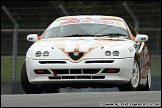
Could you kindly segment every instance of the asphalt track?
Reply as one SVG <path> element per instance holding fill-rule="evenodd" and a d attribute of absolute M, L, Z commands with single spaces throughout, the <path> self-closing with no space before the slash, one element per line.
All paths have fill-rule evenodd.
<path fill-rule="evenodd" d="M 135 92 L 131 91 L 133 92 L 83 92 L 63 93 L 59 93 L 39 94 L 26 94 L 6 95 L 1 95 L 1 107 L 111 107 L 113 106 L 118 107 L 129 106 L 133 106 L 138 107 L 136 106 L 143 107 L 161 107 L 161 91 L 141 91 Z"/>

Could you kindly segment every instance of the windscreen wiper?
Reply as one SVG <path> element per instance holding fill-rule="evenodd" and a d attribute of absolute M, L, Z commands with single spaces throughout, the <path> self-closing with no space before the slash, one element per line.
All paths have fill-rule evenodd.
<path fill-rule="evenodd" d="M 106 33 L 104 34 L 98 34 L 97 37 L 104 36 L 116 37 L 119 36 L 128 36 L 126 34 L 114 33 Z"/>

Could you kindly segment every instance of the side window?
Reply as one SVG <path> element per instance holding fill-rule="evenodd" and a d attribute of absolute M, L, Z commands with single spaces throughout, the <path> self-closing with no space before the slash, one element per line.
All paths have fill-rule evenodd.
<path fill-rule="evenodd" d="M 128 26 L 132 34 L 132 35 L 136 37 L 137 33 L 131 25 L 127 22 L 126 23 Z"/>

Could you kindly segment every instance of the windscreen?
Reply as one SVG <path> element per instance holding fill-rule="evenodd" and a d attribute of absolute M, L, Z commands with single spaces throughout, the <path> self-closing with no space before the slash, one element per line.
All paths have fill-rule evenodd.
<path fill-rule="evenodd" d="M 52 23 L 47 29 L 43 36 L 43 38 L 52 38 L 69 37 L 104 37 L 115 38 L 122 38 L 126 39 L 129 38 L 128 32 L 123 22 L 122 21 L 110 20 L 91 20 L 93 19 L 87 20 L 80 20 L 76 19 L 74 20 L 70 19 L 72 20 L 57 20 Z"/>

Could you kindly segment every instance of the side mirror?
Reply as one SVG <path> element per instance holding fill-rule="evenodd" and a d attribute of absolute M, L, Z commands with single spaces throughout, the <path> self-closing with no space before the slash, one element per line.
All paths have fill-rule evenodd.
<path fill-rule="evenodd" d="M 36 34 L 31 34 L 27 35 L 27 40 L 31 42 L 36 42 L 38 39 L 38 35 Z"/>
<path fill-rule="evenodd" d="M 148 36 L 143 34 L 138 34 L 135 38 L 135 42 L 144 42 L 148 40 Z"/>

